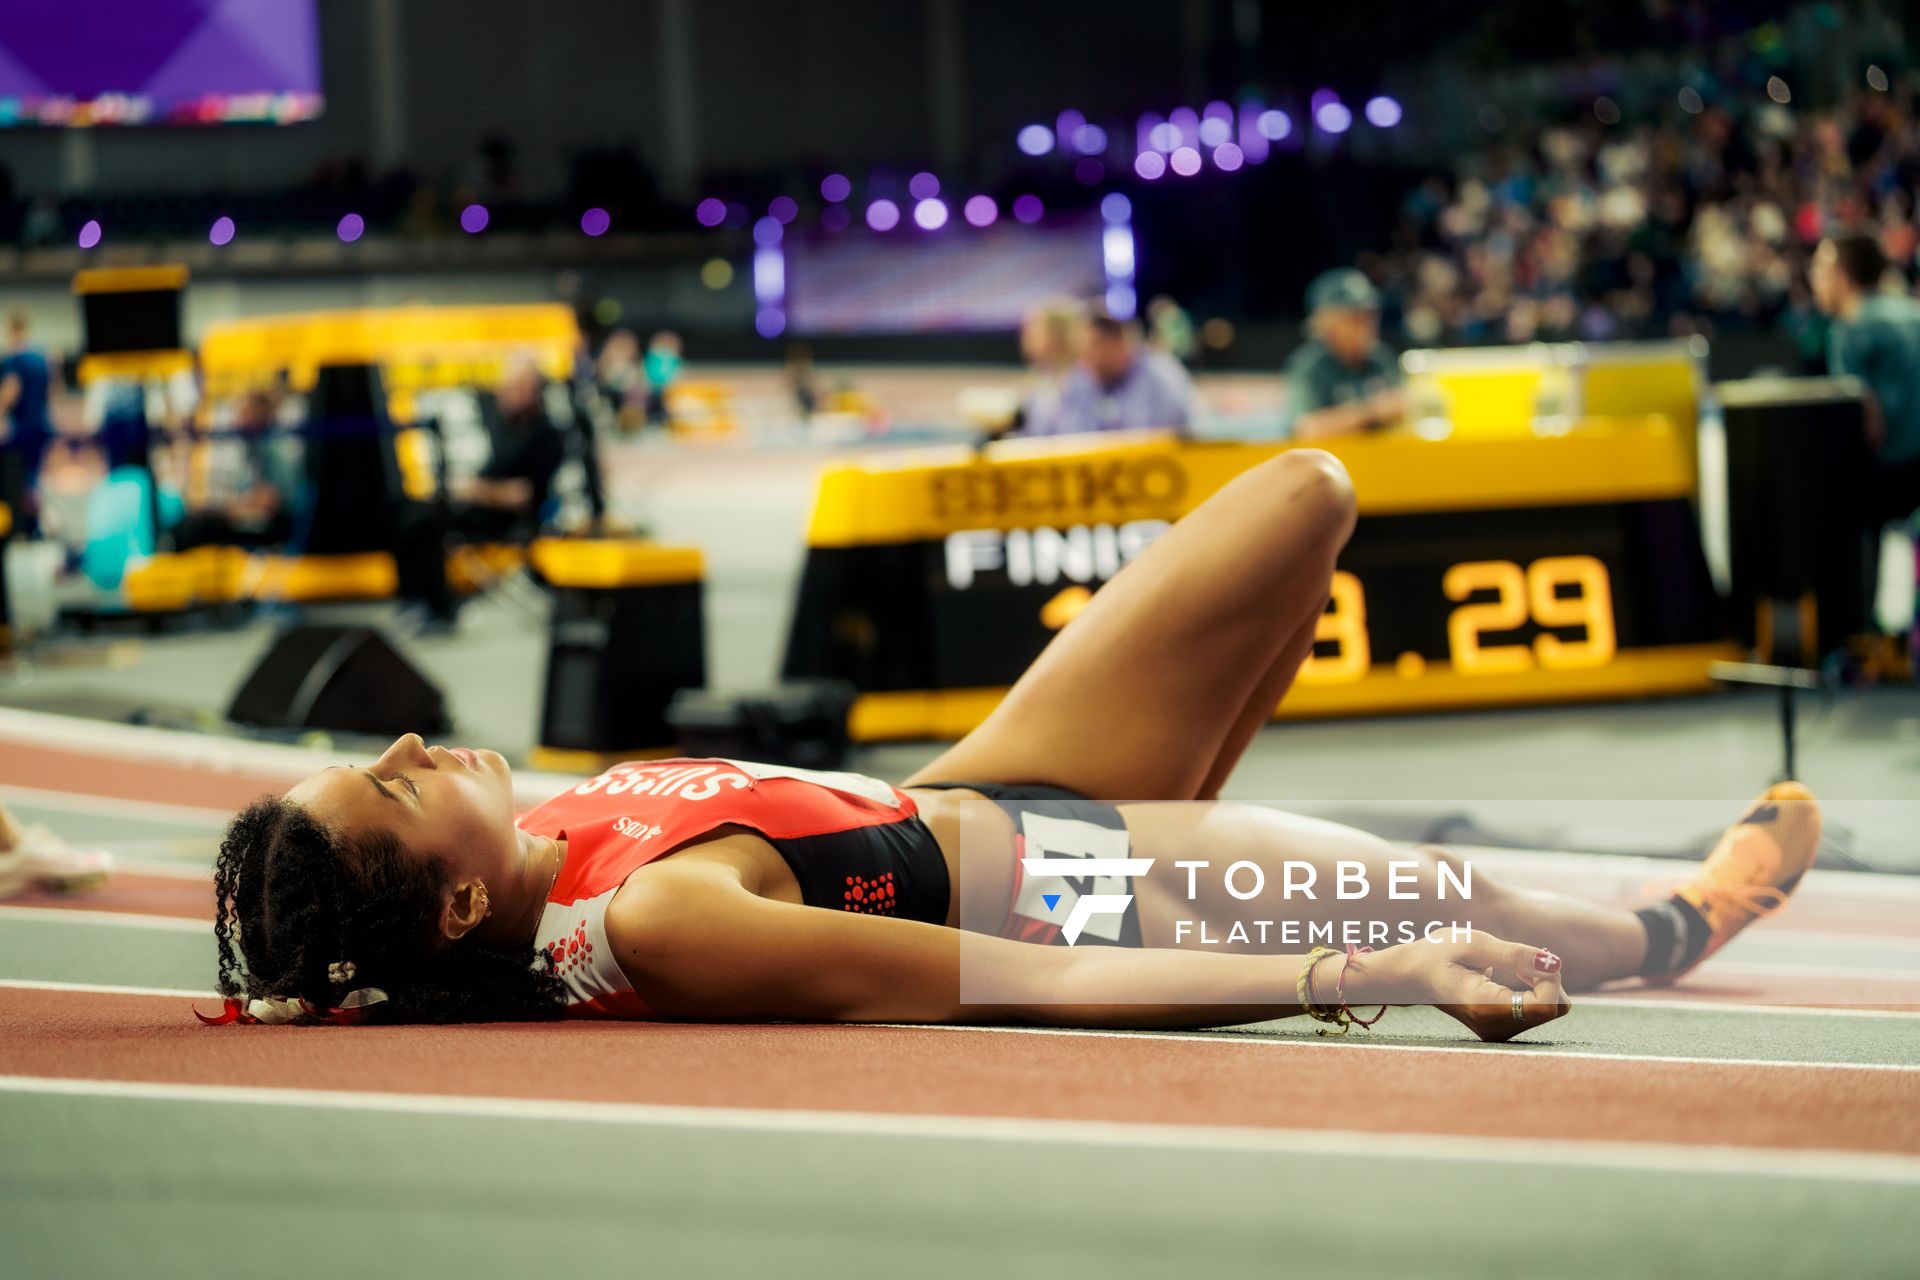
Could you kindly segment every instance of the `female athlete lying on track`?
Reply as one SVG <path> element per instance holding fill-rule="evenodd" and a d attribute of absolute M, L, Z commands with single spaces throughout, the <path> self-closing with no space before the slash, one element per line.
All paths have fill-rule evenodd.
<path fill-rule="evenodd" d="M 1815 856 L 1819 811 L 1804 789 L 1782 783 L 1755 805 L 1672 899 L 1635 911 L 1501 886 L 1473 873 L 1470 904 L 1459 901 L 1460 866 L 1447 855 L 1409 854 L 1352 829 L 1214 798 L 1311 651 L 1336 559 L 1355 522 L 1352 488 L 1335 458 L 1308 449 L 1287 452 L 1236 478 L 1103 587 L 982 725 L 899 788 L 869 779 L 711 760 L 619 765 L 517 819 L 502 757 L 401 738 L 369 767 L 328 769 L 238 815 L 218 856 L 220 980 L 230 1020 L 462 1021 L 579 1015 L 666 1019 L 1020 1023 L 1174 1029 L 1309 1015 L 1345 1026 L 1351 1006 L 1434 1003 L 1491 1041 L 1564 1015 L 1567 988 L 1682 974 L 1787 896 Z M 1348 953 L 1219 941 L 1227 921 L 1276 909 L 1229 897 L 1221 870 L 1241 859 L 1266 867 L 1270 895 L 1291 862 L 1317 871 L 1318 894 L 1288 897 L 1283 912 L 1306 927 L 1380 921 L 1415 941 Z M 1089 880 L 1022 867 L 1021 856 L 1151 859 Z M 1330 891 L 1343 863 L 1364 871 L 1367 896 L 1341 900 Z M 1471 921 L 1472 933 L 1420 936 L 1434 919 Z M 1088 907 L 1073 946 L 1058 945 L 1070 909 Z M 1389 862 L 1416 864 L 1392 897 Z M 1177 922 L 1212 920 L 1212 946 Z"/>

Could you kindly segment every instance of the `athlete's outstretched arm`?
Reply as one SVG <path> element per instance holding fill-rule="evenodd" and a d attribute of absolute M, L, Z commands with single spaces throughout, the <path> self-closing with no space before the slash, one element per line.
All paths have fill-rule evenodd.
<path fill-rule="evenodd" d="M 1044 947 L 922 923 L 776 902 L 750 893 L 724 867 L 698 860 L 666 860 L 634 877 L 609 906 L 606 927 L 617 958 L 641 997 L 662 1017 L 713 1021 L 762 1020 L 865 1022 L 1013 1023 L 1077 1027 L 1182 1028 L 1231 1025 L 1299 1015 L 1294 986 L 1306 957 L 1090 947 Z M 1485 1039 L 1502 1040 L 1565 1013 L 1568 1004 L 1556 975 L 1535 970 L 1537 949 L 1478 935 L 1466 943 L 1414 943 L 1354 959 L 1345 984 L 1351 1003 L 1433 1003 L 1446 1009 Z M 1525 1020 L 1513 1018 L 1513 991 L 1524 991 Z M 984 998 L 962 1003 L 962 964 L 970 993 Z M 1320 973 L 1330 983 L 1340 962 L 1328 960 Z"/>

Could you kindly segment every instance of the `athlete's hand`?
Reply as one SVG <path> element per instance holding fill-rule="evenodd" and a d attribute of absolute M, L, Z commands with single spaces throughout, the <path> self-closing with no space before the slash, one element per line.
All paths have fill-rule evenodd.
<path fill-rule="evenodd" d="M 1366 1004 L 1429 1004 L 1441 1008 L 1485 1041 L 1500 1042 L 1565 1015 L 1571 1007 L 1559 977 L 1561 961 L 1549 951 L 1536 946 L 1506 942 L 1478 930 L 1463 941 L 1415 941 L 1351 958 L 1343 987 L 1349 1004 L 1356 1007 Z M 1514 993 L 1520 993 L 1523 1018 L 1514 1017 Z"/>

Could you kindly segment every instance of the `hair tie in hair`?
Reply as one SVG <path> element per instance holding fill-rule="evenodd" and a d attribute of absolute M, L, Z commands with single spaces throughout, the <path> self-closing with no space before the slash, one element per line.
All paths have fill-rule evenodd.
<path fill-rule="evenodd" d="M 353 990 L 336 1006 L 329 1010 L 329 1019 L 338 1025 L 351 1025 L 362 1021 L 372 1012 L 374 1007 L 389 1000 L 388 994 L 382 989 L 369 987 Z"/>
<path fill-rule="evenodd" d="M 293 1021 L 304 1013 L 312 1012 L 311 1006 L 299 998 L 266 997 L 252 1000 L 248 1004 L 246 1012 L 255 1022 L 271 1025 L 285 1024 Z"/>
<path fill-rule="evenodd" d="M 221 1014 L 211 1017 L 201 1013 L 195 1005 L 192 1010 L 195 1017 L 205 1026 L 224 1026 L 240 1021 L 244 1016 L 243 1004 L 239 999 L 228 997 L 223 1002 L 223 1010 Z"/>
<path fill-rule="evenodd" d="M 237 1023 L 245 1025 L 264 1024 L 272 1025 L 288 1023 L 303 1015 L 317 1016 L 317 1010 L 303 999 L 271 997 L 253 999 L 245 1001 L 230 997 L 223 1000 L 223 1013 L 214 1017 L 205 1016 L 195 1007 L 192 1012 L 205 1025 L 219 1026 Z"/>

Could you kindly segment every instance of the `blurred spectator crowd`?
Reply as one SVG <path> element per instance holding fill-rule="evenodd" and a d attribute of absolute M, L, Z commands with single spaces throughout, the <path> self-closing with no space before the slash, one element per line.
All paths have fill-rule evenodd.
<path fill-rule="evenodd" d="M 1685 99 L 1678 119 L 1639 125 L 1557 124 L 1465 154 L 1451 173 L 1428 178 L 1407 193 L 1390 249 L 1357 259 L 1384 294 L 1390 319 L 1412 345 L 1647 338 L 1737 330 L 1783 332 L 1794 339 L 1805 364 L 1819 363 L 1826 333 L 1806 286 L 1806 263 L 1822 236 L 1841 228 L 1875 233 L 1894 268 L 1908 275 L 1916 263 L 1913 192 L 1920 181 L 1920 134 L 1914 130 L 1916 88 L 1910 83 L 1857 94 L 1830 111 L 1801 111 L 1769 99 L 1741 112 Z"/>

